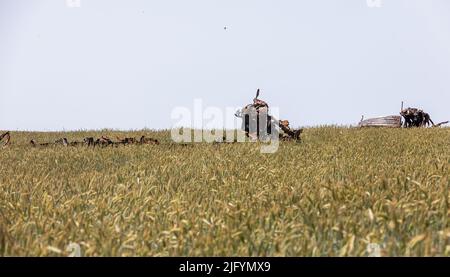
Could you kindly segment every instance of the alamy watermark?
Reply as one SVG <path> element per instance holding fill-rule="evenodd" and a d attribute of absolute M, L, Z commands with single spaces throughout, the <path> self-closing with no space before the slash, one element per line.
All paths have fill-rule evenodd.
<path fill-rule="evenodd" d="M 366 248 L 366 251 L 369 257 L 381 257 L 381 253 L 382 247 L 380 244 L 376 243 L 369 243 Z"/>
<path fill-rule="evenodd" d="M 80 8 L 81 6 L 81 0 L 66 0 L 66 6 L 70 8 Z"/>
<path fill-rule="evenodd" d="M 179 143 L 206 142 L 206 143 L 223 142 L 242 142 L 257 141 L 262 142 L 261 149 L 261 153 L 274 153 L 278 150 L 279 144 L 279 136 L 277 130 L 278 126 L 276 118 L 279 118 L 279 109 L 275 107 L 271 107 L 270 116 L 268 112 L 257 112 L 250 109 L 243 115 L 242 110 L 235 107 L 226 107 L 225 109 L 212 106 L 204 107 L 202 99 L 194 99 L 193 108 L 181 107 L 175 107 L 171 113 L 171 119 L 175 121 L 171 131 L 171 137 L 174 142 Z M 236 129 L 241 129 L 243 132 L 235 132 Z M 223 126 L 231 127 L 225 131 Z"/>
<path fill-rule="evenodd" d="M 370 8 L 381 8 L 383 5 L 383 0 L 366 0 L 367 6 Z"/>

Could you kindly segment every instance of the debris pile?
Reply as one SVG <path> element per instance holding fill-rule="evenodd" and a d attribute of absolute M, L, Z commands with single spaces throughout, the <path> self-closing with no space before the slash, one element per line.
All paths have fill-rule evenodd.
<path fill-rule="evenodd" d="M 45 147 L 55 145 L 61 145 L 66 147 L 71 146 L 76 146 L 99 147 L 115 146 L 126 145 L 136 145 L 153 144 L 158 145 L 160 144 L 158 140 L 153 138 L 148 138 L 143 136 L 138 140 L 135 138 L 118 138 L 117 137 L 118 141 L 114 141 L 109 138 L 105 136 L 101 136 L 100 138 L 96 139 L 93 137 L 88 137 L 84 138 L 82 142 L 76 141 L 69 142 L 67 138 L 62 138 L 57 140 L 52 143 L 48 142 L 44 143 L 37 143 L 33 138 L 30 142 L 31 146 L 36 147 Z"/>
<path fill-rule="evenodd" d="M 401 121 L 401 116 L 396 116 L 392 115 L 394 116 L 389 116 L 373 118 L 368 119 L 364 120 L 364 116 L 359 123 L 359 127 L 379 127 L 396 128 L 400 128 L 402 124 Z"/>
<path fill-rule="evenodd" d="M 2 148 L 7 147 L 10 143 L 10 141 L 11 137 L 9 132 L 7 132 L 0 135 L 0 144 Z M 3 145 L 1 144 L 4 139 Z"/>
<path fill-rule="evenodd" d="M 400 116 L 396 115 L 387 116 L 383 117 L 372 118 L 364 120 L 364 116 L 359 123 L 359 127 L 385 127 L 398 128 L 405 127 L 403 128 L 422 127 L 438 127 L 450 123 L 447 121 L 436 124 L 433 122 L 429 114 L 420 109 L 416 108 L 410 108 L 403 109 L 403 101 L 402 103 L 402 107 L 400 112 Z"/>
<path fill-rule="evenodd" d="M 289 121 L 285 120 L 278 120 L 269 114 L 269 105 L 264 101 L 258 98 L 261 91 L 258 89 L 252 104 L 249 104 L 235 113 L 236 117 L 242 118 L 242 124 L 241 128 L 245 133 L 247 137 L 255 141 L 258 140 L 266 140 L 272 135 L 278 135 L 280 139 L 286 141 L 290 140 L 299 141 L 303 129 L 292 129 L 289 125 Z"/>
<path fill-rule="evenodd" d="M 414 108 L 408 108 L 406 109 L 401 109 L 403 110 L 399 113 L 404 119 L 403 125 L 405 128 L 418 127 L 427 127 L 431 126 L 435 127 L 439 127 L 448 123 L 449 123 L 449 121 L 443 122 L 436 124 L 433 122 L 429 114 L 420 109 Z"/>

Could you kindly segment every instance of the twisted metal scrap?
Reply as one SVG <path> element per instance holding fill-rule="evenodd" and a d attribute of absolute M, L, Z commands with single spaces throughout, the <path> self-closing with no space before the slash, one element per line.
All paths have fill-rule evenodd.
<path fill-rule="evenodd" d="M 29 142 L 32 147 L 46 147 L 50 146 L 61 145 L 67 147 L 72 146 L 76 146 L 99 147 L 115 146 L 126 145 L 145 145 L 150 144 L 154 145 L 158 145 L 161 143 L 156 139 L 142 136 L 139 140 L 135 138 L 131 137 L 125 138 L 121 138 L 117 137 L 118 141 L 114 141 L 106 136 L 102 135 L 100 138 L 96 139 L 93 137 L 87 137 L 82 140 L 84 141 L 70 141 L 66 138 L 61 138 L 53 142 L 38 143 L 37 141 L 33 139 Z"/>
<path fill-rule="evenodd" d="M 283 131 L 279 134 L 280 140 L 300 140 L 300 135 L 303 130 L 301 129 L 295 130 L 290 128 L 289 121 L 285 120 L 278 120 L 274 117 L 269 114 L 269 105 L 264 101 L 258 98 L 261 90 L 258 89 L 255 97 L 252 104 L 249 104 L 240 110 L 238 110 L 235 114 L 236 117 L 242 118 L 242 128 L 245 132 L 247 137 L 254 139 L 260 138 L 260 131 L 266 129 L 269 136 L 273 132 L 278 130 L 272 130 L 271 126 L 277 126 Z M 260 127 L 260 118 L 264 119 L 268 119 L 261 123 L 267 126 Z M 256 126 L 256 130 L 250 130 L 250 125 Z M 250 124 L 250 121 L 257 121 L 252 124 Z"/>
<path fill-rule="evenodd" d="M 0 141 L 1 143 L 4 138 L 5 140 L 5 141 L 3 145 L 2 144 L 2 148 L 4 148 L 10 145 L 10 138 L 11 140 L 10 132 L 7 132 L 1 135 L 0 136 Z"/>
<path fill-rule="evenodd" d="M 439 127 L 448 123 L 449 123 L 449 121 L 443 122 L 436 124 L 433 122 L 429 114 L 420 109 L 414 108 L 406 108 L 408 109 L 403 109 L 400 113 L 400 115 L 404 118 L 404 122 L 403 126 L 407 128 L 416 127 L 426 127 L 430 126 L 435 127 Z"/>

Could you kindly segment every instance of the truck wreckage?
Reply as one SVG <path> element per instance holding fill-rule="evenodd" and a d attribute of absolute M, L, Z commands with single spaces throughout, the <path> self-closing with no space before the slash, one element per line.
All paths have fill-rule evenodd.
<path fill-rule="evenodd" d="M 303 129 L 293 129 L 288 125 L 290 124 L 288 120 L 278 120 L 273 116 L 269 114 L 269 106 L 265 101 L 258 99 L 260 93 L 260 89 L 258 89 L 252 104 L 249 104 L 235 113 L 235 116 L 242 119 L 242 124 L 241 128 L 245 133 L 246 137 L 247 137 L 254 141 L 259 140 L 264 141 L 274 136 L 278 136 L 279 139 L 285 141 L 300 141 L 300 135 L 303 131 Z"/>
<path fill-rule="evenodd" d="M 433 122 L 429 114 L 420 109 L 414 108 L 410 108 L 403 109 L 403 101 L 402 103 L 402 107 L 400 112 L 400 116 L 394 115 L 382 117 L 372 118 L 364 120 L 364 116 L 359 123 L 359 127 L 383 127 L 398 128 L 405 127 L 403 128 L 424 127 L 439 127 L 449 123 L 449 121 L 447 121 L 436 124 Z"/>
<path fill-rule="evenodd" d="M 416 127 L 426 127 L 430 126 L 435 127 L 439 127 L 441 126 L 449 123 L 449 121 L 447 121 L 436 124 L 432 121 L 430 115 L 422 110 L 415 108 L 408 108 L 406 109 L 401 109 L 403 110 L 399 113 L 404 119 L 403 126 L 407 128 Z"/>

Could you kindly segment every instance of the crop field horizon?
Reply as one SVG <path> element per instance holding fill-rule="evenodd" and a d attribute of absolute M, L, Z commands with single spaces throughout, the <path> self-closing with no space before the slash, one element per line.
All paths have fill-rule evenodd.
<path fill-rule="evenodd" d="M 82 256 L 369 256 L 371 246 L 377 245 L 381 256 L 450 256 L 449 202 L 450 198 L 450 128 L 366 129 L 329 127 L 305 128 L 301 142 L 280 142 L 278 152 L 271 154 L 260 153 L 260 143 L 211 144 L 207 143 L 177 144 L 171 141 L 170 131 L 141 131 L 123 132 L 110 130 L 63 132 L 11 132 L 11 146 L 0 150 L 0 256 L 69 256 L 68 246 L 73 243 L 79 245 Z M 133 145 L 114 147 L 58 146 L 32 147 L 28 141 L 49 142 L 65 137 L 70 141 L 103 135 L 138 138 L 142 135 L 158 139 L 160 145 Z"/>

